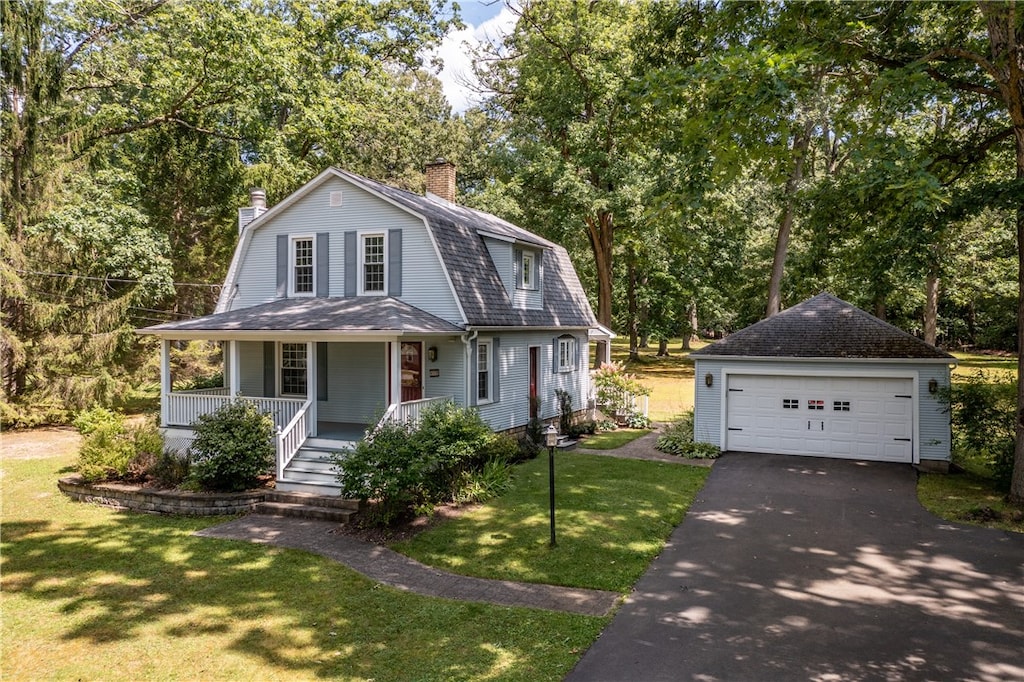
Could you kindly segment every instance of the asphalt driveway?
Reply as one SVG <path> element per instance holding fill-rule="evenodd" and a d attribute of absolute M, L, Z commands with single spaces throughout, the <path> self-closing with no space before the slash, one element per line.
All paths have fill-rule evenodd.
<path fill-rule="evenodd" d="M 1024 535 L 949 524 L 926 512 L 915 499 L 916 472 L 908 465 L 857 462 L 814 458 L 730 453 L 717 462 L 701 495 L 613 620 L 567 679 L 575 682 L 598 680 L 726 680 L 1024 680 Z"/>

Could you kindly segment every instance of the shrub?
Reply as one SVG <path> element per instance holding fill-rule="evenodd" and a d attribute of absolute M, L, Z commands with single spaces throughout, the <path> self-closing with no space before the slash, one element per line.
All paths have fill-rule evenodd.
<path fill-rule="evenodd" d="M 166 488 L 178 487 L 190 477 L 190 461 L 187 453 L 182 453 L 175 451 L 168 451 L 161 454 L 153 461 L 147 472 L 158 486 Z"/>
<path fill-rule="evenodd" d="M 954 457 L 969 466 L 971 462 L 977 462 L 984 471 L 978 472 L 992 477 L 998 486 L 1006 490 L 1010 487 L 1014 458 L 1015 434 L 1016 396 L 1017 387 L 1015 378 L 1009 373 L 987 376 L 980 371 L 952 385 L 945 396 L 951 411 Z"/>
<path fill-rule="evenodd" d="M 615 363 L 604 363 L 599 369 L 594 371 L 592 378 L 597 391 L 597 403 L 602 409 L 619 414 L 627 414 L 633 412 L 632 398 L 636 396 L 650 395 L 651 389 L 645 386 L 633 375 L 626 372 L 623 365 Z"/>
<path fill-rule="evenodd" d="M 538 446 L 542 445 L 545 439 L 545 427 L 543 421 L 538 418 L 532 418 L 528 423 L 526 430 L 526 437 L 531 440 L 534 444 Z"/>
<path fill-rule="evenodd" d="M 645 415 L 635 412 L 630 412 L 625 419 L 625 425 L 630 428 L 637 429 L 645 429 L 651 427 L 651 420 Z"/>
<path fill-rule="evenodd" d="M 618 428 L 618 424 L 613 420 L 603 419 L 596 422 L 597 432 L 613 431 Z"/>
<path fill-rule="evenodd" d="M 524 437 L 519 439 L 518 444 L 518 454 L 516 458 L 511 461 L 518 462 L 530 460 L 536 458 L 543 448 L 538 442 L 529 437 Z"/>
<path fill-rule="evenodd" d="M 78 469 L 83 478 L 90 482 L 114 480 L 140 480 L 145 478 L 145 470 L 150 463 L 160 456 L 163 450 L 163 439 L 155 424 L 142 424 L 126 426 L 123 416 L 104 408 L 93 408 L 79 414 L 73 423 L 84 436 L 79 453 Z"/>
<path fill-rule="evenodd" d="M 420 451 L 428 462 L 424 484 L 428 499 L 433 502 L 450 499 L 457 487 L 457 482 L 464 471 L 480 469 L 486 460 L 485 449 L 495 436 L 476 410 L 460 408 L 450 401 L 428 407 L 422 414 L 420 423 L 413 433 L 416 448 Z"/>
<path fill-rule="evenodd" d="M 256 405 L 243 399 L 236 399 L 227 402 L 213 413 L 201 415 L 194 426 L 195 437 L 189 451 L 191 462 L 191 475 L 202 489 L 222 491 L 240 491 L 256 486 L 260 475 L 268 471 L 273 465 L 276 451 L 274 423 L 270 416 L 259 411 Z"/>
<path fill-rule="evenodd" d="M 568 435 L 572 438 L 577 438 L 581 435 L 591 435 L 597 432 L 597 423 L 591 419 L 574 425 L 569 430 Z"/>
<path fill-rule="evenodd" d="M 556 395 L 559 405 L 560 419 L 559 426 L 561 435 L 568 435 L 572 429 L 573 413 L 572 397 L 570 393 L 561 389 L 556 389 Z"/>
<path fill-rule="evenodd" d="M 655 446 L 657 450 L 676 456 L 699 459 L 712 459 L 721 456 L 719 448 L 711 444 L 694 441 L 694 414 L 690 410 L 677 420 L 668 425 L 657 441 Z"/>
<path fill-rule="evenodd" d="M 482 470 L 463 473 L 463 481 L 454 495 L 452 500 L 459 504 L 480 503 L 494 498 L 508 491 L 511 486 L 512 480 L 511 468 L 508 461 L 500 459 L 492 459 L 484 463 Z"/>

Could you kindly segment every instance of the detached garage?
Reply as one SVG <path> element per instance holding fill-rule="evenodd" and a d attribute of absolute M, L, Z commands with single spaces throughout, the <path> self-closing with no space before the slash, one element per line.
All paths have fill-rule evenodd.
<path fill-rule="evenodd" d="M 952 356 L 895 327 L 827 293 L 823 293 L 691 354 L 695 361 L 695 440 L 714 444 L 724 450 L 909 463 L 946 471 L 950 458 L 950 418 L 940 398 L 941 389 L 949 385 L 950 369 L 957 362 Z"/>

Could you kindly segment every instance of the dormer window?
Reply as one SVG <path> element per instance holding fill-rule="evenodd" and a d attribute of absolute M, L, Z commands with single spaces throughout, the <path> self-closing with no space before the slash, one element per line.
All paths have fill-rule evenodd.
<path fill-rule="evenodd" d="M 289 279 L 289 296 L 310 296 L 315 294 L 315 236 L 293 236 L 290 241 L 290 255 L 291 271 Z"/>
<path fill-rule="evenodd" d="M 360 247 L 359 251 L 360 259 L 360 293 L 364 295 L 383 295 L 387 293 L 386 288 L 387 279 L 386 264 L 386 235 L 382 233 L 367 233 L 360 235 Z"/>
<path fill-rule="evenodd" d="M 520 272 L 521 274 L 520 287 L 524 289 L 535 289 L 537 280 L 536 265 L 536 258 L 534 253 L 527 251 L 522 251 Z"/>

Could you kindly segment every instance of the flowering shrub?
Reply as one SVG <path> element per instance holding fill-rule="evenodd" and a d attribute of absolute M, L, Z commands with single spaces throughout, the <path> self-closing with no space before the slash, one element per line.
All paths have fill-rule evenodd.
<path fill-rule="evenodd" d="M 603 363 L 600 368 L 593 373 L 593 379 L 597 392 L 597 404 L 609 412 L 627 415 L 632 415 L 635 411 L 633 407 L 633 398 L 637 396 L 645 396 L 651 394 L 651 389 L 645 386 L 633 375 L 626 372 L 624 366 L 618 363 Z"/>

